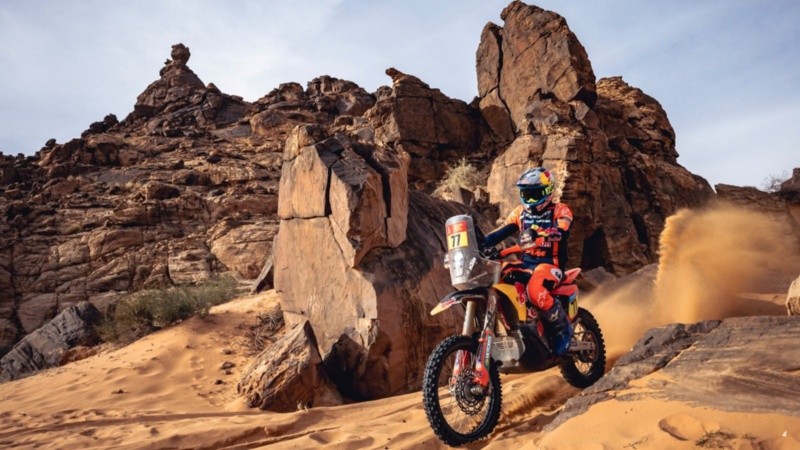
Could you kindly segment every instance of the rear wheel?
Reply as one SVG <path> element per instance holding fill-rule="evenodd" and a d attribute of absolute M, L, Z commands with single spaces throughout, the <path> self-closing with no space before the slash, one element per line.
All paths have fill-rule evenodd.
<path fill-rule="evenodd" d="M 489 369 L 489 383 L 486 389 L 473 381 L 475 377 L 474 369 L 478 351 L 478 343 L 476 339 L 459 335 L 447 337 L 433 352 L 429 358 L 425 370 L 422 387 L 424 408 L 429 422 L 436 435 L 447 445 L 456 446 L 471 442 L 488 436 L 496 426 L 500 413 L 502 399 L 499 372 L 493 363 Z"/>
<path fill-rule="evenodd" d="M 579 308 L 577 316 L 573 323 L 574 339 L 580 342 L 589 342 L 594 344 L 594 349 L 567 353 L 560 367 L 562 375 L 569 384 L 579 388 L 589 387 L 602 377 L 605 371 L 606 359 L 604 340 L 599 325 L 591 313 L 585 309 Z"/>

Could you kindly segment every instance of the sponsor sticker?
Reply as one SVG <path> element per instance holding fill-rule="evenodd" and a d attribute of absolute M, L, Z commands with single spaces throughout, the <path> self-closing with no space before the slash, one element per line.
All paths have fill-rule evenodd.
<path fill-rule="evenodd" d="M 467 224 L 466 222 L 457 222 L 446 226 L 446 228 L 448 251 L 457 248 L 467 247 L 469 243 L 468 241 Z"/>

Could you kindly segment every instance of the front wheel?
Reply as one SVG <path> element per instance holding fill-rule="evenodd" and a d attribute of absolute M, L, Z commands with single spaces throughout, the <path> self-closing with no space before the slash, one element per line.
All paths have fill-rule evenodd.
<path fill-rule="evenodd" d="M 425 370 L 422 383 L 423 403 L 427 418 L 435 434 L 446 444 L 452 446 L 459 446 L 488 436 L 496 426 L 500 414 L 502 398 L 498 368 L 492 363 L 489 368 L 489 385 L 485 388 L 474 382 L 475 374 L 474 369 L 478 351 L 478 343 L 476 339 L 456 334 L 447 338 L 438 345 L 429 358 Z"/>
<path fill-rule="evenodd" d="M 573 352 L 569 352 L 566 356 L 560 367 L 562 375 L 570 385 L 580 388 L 589 387 L 602 377 L 605 371 L 606 359 L 604 340 L 599 325 L 591 313 L 585 309 L 579 308 L 577 316 L 573 323 L 574 339 L 580 341 L 594 343 L 594 349 Z"/>

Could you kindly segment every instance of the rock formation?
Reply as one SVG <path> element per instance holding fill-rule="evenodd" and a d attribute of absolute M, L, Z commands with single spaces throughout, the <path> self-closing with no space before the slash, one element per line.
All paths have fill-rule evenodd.
<path fill-rule="evenodd" d="M 800 276 L 791 283 L 787 295 L 786 304 L 788 315 L 795 316 L 800 316 Z"/>
<path fill-rule="evenodd" d="M 612 399 L 621 400 L 640 398 L 644 395 L 661 400 L 675 400 L 727 411 L 775 413 L 796 415 L 800 407 L 800 401 L 794 393 L 800 388 L 800 381 L 794 374 L 800 353 L 793 344 L 800 336 L 800 318 L 794 317 L 754 316 L 695 323 L 691 325 L 675 324 L 649 330 L 636 344 L 631 351 L 619 359 L 612 370 L 594 385 L 568 401 L 564 410 L 545 430 L 551 430 L 597 403 Z M 658 388 L 645 393 L 626 392 L 637 381 L 655 372 L 660 373 Z"/>
<path fill-rule="evenodd" d="M 277 412 L 291 412 L 301 408 L 338 405 L 342 400 L 336 388 L 329 379 L 318 351 L 313 331 L 310 324 L 306 322 L 297 326 L 269 348 L 257 356 L 251 365 L 245 372 L 236 390 L 245 397 L 249 406 Z"/>
<path fill-rule="evenodd" d="M 353 398 L 375 398 L 405 391 L 418 385 L 422 372 L 425 356 L 435 343 L 455 326 L 453 317 L 431 319 L 427 312 L 449 288 L 449 278 L 441 262 L 445 250 L 440 229 L 447 217 L 466 211 L 458 205 L 437 200 L 408 188 L 408 155 L 375 140 L 368 124 L 370 132 L 365 134 L 359 126 L 348 127 L 333 135 L 320 127 L 299 126 L 287 140 L 279 198 L 280 230 L 275 241 L 274 286 L 282 296 L 282 306 L 287 325 L 310 321 L 329 373 L 346 396 Z"/>
<path fill-rule="evenodd" d="M 657 101 L 617 77 L 596 81 L 588 57 L 563 18 L 553 13 L 515 0 L 503 12 L 504 27 L 489 23 L 484 29 L 477 54 L 477 64 L 481 113 L 496 136 L 510 143 L 493 163 L 488 182 L 490 200 L 500 205 L 501 215 L 505 215 L 516 203 L 515 180 L 526 167 L 542 164 L 552 169 L 563 184 L 562 200 L 571 206 L 576 217 L 569 247 L 571 264 L 589 268 L 603 266 L 621 276 L 655 260 L 659 236 L 665 219 L 679 208 L 704 204 L 713 194 L 707 182 L 676 163 L 675 135 L 665 113 Z"/>
<path fill-rule="evenodd" d="M 469 157 L 478 160 L 482 159 L 478 149 L 481 144 L 482 123 L 475 111 L 462 101 L 448 98 L 437 89 L 433 89 L 416 77 L 403 73 L 391 67 L 385 72 L 392 78 L 392 88 L 380 91 L 376 105 L 364 115 L 374 130 L 375 139 L 386 146 L 408 154 L 410 158 L 409 169 L 409 184 L 414 188 L 428 192 L 432 191 L 445 173 L 447 168 L 462 158 Z"/>
<path fill-rule="evenodd" d="M 271 252 L 271 244 L 278 230 L 278 191 L 284 141 L 296 124 L 331 123 L 342 114 L 359 115 L 374 104 L 374 97 L 351 82 L 324 76 L 310 81 L 306 90 L 297 83 L 286 83 L 253 103 L 220 92 L 213 84 L 204 85 L 188 66 L 189 49 L 178 43 L 156 80 L 138 98 L 133 112 L 120 123 L 112 114 L 90 126 L 81 137 L 59 145 L 53 139 L 33 157 L 0 156 L 0 209 L 3 213 L 0 230 L 4 238 L 0 246 L 0 350 L 4 353 L 20 338 L 36 329 L 66 308 L 86 299 L 102 308 L 120 294 L 147 287 L 201 281 L 228 270 L 245 279 L 256 278 Z"/>
<path fill-rule="evenodd" d="M 778 194 L 789 202 L 795 205 L 800 205 L 800 168 L 794 168 L 793 173 L 791 178 L 781 183 Z"/>
<path fill-rule="evenodd" d="M 7 381 L 24 377 L 36 371 L 59 365 L 66 352 L 73 347 L 94 345 L 100 340 L 94 328 L 100 323 L 101 314 L 91 303 L 82 302 L 64 310 L 46 325 L 29 334 L 0 359 L 0 381 Z"/>

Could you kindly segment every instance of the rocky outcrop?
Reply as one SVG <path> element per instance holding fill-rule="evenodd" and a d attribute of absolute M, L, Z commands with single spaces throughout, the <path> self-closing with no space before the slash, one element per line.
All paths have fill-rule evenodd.
<path fill-rule="evenodd" d="M 800 351 L 794 344 L 800 336 L 800 318 L 792 317 L 763 316 L 734 318 L 686 325 L 674 324 L 648 331 L 636 344 L 631 351 L 616 362 L 613 369 L 594 385 L 568 401 L 563 411 L 545 430 L 552 430 L 570 418 L 580 414 L 593 404 L 611 399 L 619 401 L 641 399 L 645 396 L 661 401 L 670 400 L 705 406 L 716 410 L 761 413 L 772 413 L 796 415 L 800 408 L 800 401 L 794 393 L 800 388 L 800 381 L 795 374 Z M 654 373 L 658 373 L 657 389 L 628 393 L 632 383 Z"/>
<path fill-rule="evenodd" d="M 800 277 L 799 277 L 791 284 L 787 294 L 786 305 L 788 315 L 793 316 L 800 316 Z"/>
<path fill-rule="evenodd" d="M 392 88 L 383 91 L 385 95 L 379 97 L 374 107 L 364 115 L 374 130 L 374 139 L 383 145 L 410 155 L 409 183 L 413 188 L 431 192 L 450 166 L 459 160 L 476 152 L 480 144 L 480 132 L 482 123 L 474 111 L 463 101 L 450 98 L 415 77 L 391 68 L 385 72 L 392 78 Z"/>
<path fill-rule="evenodd" d="M 504 27 L 489 24 L 484 30 L 477 54 L 477 62 L 481 113 L 495 134 L 510 143 L 493 162 L 487 186 L 491 202 L 498 203 L 502 217 L 518 202 L 514 181 L 525 168 L 540 165 L 550 168 L 562 184 L 561 200 L 572 207 L 575 217 L 569 247 L 571 264 L 589 268 L 601 266 L 619 275 L 626 274 L 656 260 L 659 235 L 666 217 L 681 208 L 704 204 L 714 193 L 705 180 L 690 173 L 676 162 L 675 135 L 665 113 L 657 101 L 617 77 L 596 81 L 588 57 L 562 17 L 515 0 L 503 11 Z"/>
<path fill-rule="evenodd" d="M 285 320 L 289 326 L 308 321 L 312 326 L 329 374 L 345 396 L 352 398 L 376 398 L 410 390 L 419 386 L 425 357 L 435 343 L 455 326 L 453 317 L 431 319 L 427 312 L 449 287 L 449 277 L 440 262 L 445 251 L 440 229 L 446 218 L 465 210 L 462 206 L 433 199 L 422 192 L 409 191 L 407 182 L 408 158 L 407 153 L 364 139 L 358 127 L 331 136 L 321 127 L 302 126 L 295 129 L 286 144 L 278 207 L 281 225 L 275 241 L 274 286 L 281 295 Z"/>
<path fill-rule="evenodd" d="M 71 305 L 87 299 L 102 308 L 121 294 L 147 287 L 203 281 L 225 270 L 245 279 L 256 279 L 272 251 L 272 242 L 278 230 L 278 190 L 285 142 L 291 130 L 300 124 L 323 124 L 365 122 L 360 116 L 375 104 L 375 97 L 351 82 L 325 76 L 311 80 L 306 88 L 296 83 L 285 83 L 252 104 L 222 92 L 211 83 L 206 85 L 188 66 L 190 49 L 178 43 L 156 79 L 138 98 L 133 112 L 120 122 L 112 114 L 93 124 L 78 138 L 59 145 L 53 139 L 33 157 L 0 156 L 0 209 L 3 213 L 0 230 L 4 238 L 0 246 L 0 353 Z"/>
<path fill-rule="evenodd" d="M 335 387 L 327 376 L 322 360 L 317 350 L 317 343 L 312 329 L 307 321 L 294 328 L 256 357 L 243 374 L 237 386 L 237 392 L 245 397 L 248 406 L 276 412 L 290 412 L 305 408 L 338 405 L 342 403 L 342 399 Z"/>
<path fill-rule="evenodd" d="M 555 13 L 514 0 L 501 12 L 501 18 L 506 23 L 502 28 L 490 23 L 484 28 L 477 54 L 477 66 L 480 107 L 492 129 L 497 135 L 509 140 L 513 137 L 510 131 L 523 132 L 538 119 L 529 120 L 533 102 L 548 104 L 551 99 L 564 104 L 576 100 L 592 107 L 596 98 L 595 77 L 584 48 L 567 26 L 566 21 Z"/>
<path fill-rule="evenodd" d="M 784 220 L 790 221 L 793 220 L 789 212 L 790 203 L 786 201 L 779 195 L 762 191 L 754 187 L 746 186 L 742 187 L 723 184 L 718 184 L 714 186 L 717 195 L 717 200 L 743 207 L 750 207 L 769 214 L 780 216 Z"/>
<path fill-rule="evenodd" d="M 96 344 L 99 339 L 95 331 L 95 326 L 99 324 L 101 319 L 101 314 L 93 305 L 87 302 L 82 302 L 63 311 L 45 326 L 29 334 L 18 343 L 5 355 L 0 360 L 0 381 L 7 381 L 21 378 L 43 369 L 58 366 L 66 352 L 70 349 L 79 346 L 88 346 Z"/>
<path fill-rule="evenodd" d="M 796 205 L 800 204 L 800 168 L 794 168 L 791 178 L 781 183 L 778 193 L 779 195 L 792 204 Z"/>

